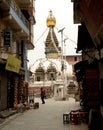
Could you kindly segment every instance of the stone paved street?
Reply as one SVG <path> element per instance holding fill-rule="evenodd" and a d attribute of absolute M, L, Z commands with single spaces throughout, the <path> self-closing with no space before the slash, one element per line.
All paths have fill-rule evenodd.
<path fill-rule="evenodd" d="M 39 99 L 35 99 L 35 102 L 39 102 L 39 109 L 31 109 L 23 113 L 18 113 L 20 114 L 16 115 L 9 119 L 8 120 L 7 122 L 0 126 L 0 130 L 88 130 L 88 128 L 86 124 L 84 123 L 82 123 L 78 125 L 67 124 L 63 124 L 63 113 L 68 111 L 68 112 L 73 109 L 78 109 L 79 107 L 79 103 L 77 102 L 72 98 L 71 98 L 67 101 L 56 101 L 53 99 L 46 99 L 46 103 L 45 104 L 41 104 L 41 100 Z"/>

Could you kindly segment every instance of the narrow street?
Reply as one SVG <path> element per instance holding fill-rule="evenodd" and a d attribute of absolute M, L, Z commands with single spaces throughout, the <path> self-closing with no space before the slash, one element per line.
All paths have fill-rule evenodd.
<path fill-rule="evenodd" d="M 39 102 L 39 109 L 31 109 L 23 113 L 19 113 L 19 114 L 14 116 L 5 123 L 4 124 L 0 126 L 0 130 L 88 130 L 88 128 L 87 124 L 83 123 L 82 123 L 78 125 L 73 125 L 69 123 L 70 124 L 63 124 L 63 114 L 64 112 L 68 112 L 72 110 L 80 108 L 79 107 L 79 102 L 74 102 L 76 101 L 72 98 L 71 98 L 67 101 L 56 101 L 53 99 L 46 99 L 46 103 L 44 104 L 43 105 L 38 97 L 36 100 L 35 98 L 35 102 Z"/>

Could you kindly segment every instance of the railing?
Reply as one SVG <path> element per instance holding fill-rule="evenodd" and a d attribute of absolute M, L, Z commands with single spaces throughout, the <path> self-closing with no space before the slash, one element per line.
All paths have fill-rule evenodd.
<path fill-rule="evenodd" d="M 14 0 L 7 0 L 8 5 L 13 8 L 13 9 L 17 14 L 18 16 L 23 22 L 26 26 L 28 29 L 29 27 L 29 23 L 22 13 L 20 9 Z"/>

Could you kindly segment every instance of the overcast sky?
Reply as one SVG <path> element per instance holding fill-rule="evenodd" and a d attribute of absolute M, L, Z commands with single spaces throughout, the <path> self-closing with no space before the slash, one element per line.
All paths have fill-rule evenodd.
<path fill-rule="evenodd" d="M 35 63 L 36 60 L 45 57 L 44 51 L 44 47 L 45 47 L 44 43 L 46 39 L 48 31 L 48 29 L 46 25 L 46 20 L 48 16 L 50 10 L 52 10 L 53 14 L 56 19 L 56 27 L 54 29 L 57 36 L 57 38 L 60 44 L 61 44 L 61 33 L 58 33 L 58 30 L 60 30 L 65 27 L 64 32 L 63 30 L 64 36 L 63 34 L 63 39 L 67 38 L 69 39 L 65 41 L 65 45 L 64 52 L 66 55 L 71 55 L 76 54 L 76 49 L 75 49 L 77 46 L 77 28 L 78 26 L 73 23 L 73 2 L 72 4 L 71 0 L 36 0 L 35 3 L 35 10 L 36 10 L 35 14 L 36 24 L 34 26 L 34 43 L 35 47 L 34 50 L 28 52 L 28 57 L 29 61 L 28 65 L 30 66 Z"/>

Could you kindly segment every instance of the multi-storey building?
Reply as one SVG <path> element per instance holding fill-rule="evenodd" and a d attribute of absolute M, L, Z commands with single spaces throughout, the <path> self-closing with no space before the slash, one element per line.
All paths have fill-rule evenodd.
<path fill-rule="evenodd" d="M 72 0 L 74 8 L 74 23 L 78 23 L 80 24 L 78 28 L 78 36 L 77 51 L 82 51 L 82 55 L 83 61 L 75 65 L 75 69 L 78 80 L 82 85 L 81 85 L 83 90 L 82 99 L 83 102 L 82 103 L 85 107 L 87 109 L 91 111 L 92 109 L 96 110 L 100 113 L 100 117 L 95 117 L 96 114 L 96 112 L 93 114 L 91 113 L 90 127 L 92 129 L 96 128 L 103 129 L 103 121 L 100 121 L 100 123 L 98 127 L 98 122 L 93 123 L 95 118 L 98 120 L 98 121 L 103 119 L 103 1 L 101 0 Z M 102 126 L 102 128 L 98 128 L 101 126 Z"/>
<path fill-rule="evenodd" d="M 0 0 L 0 111 L 8 108 L 12 108 L 21 101 L 23 102 L 23 101 L 27 100 L 27 96 L 28 78 L 27 59 L 27 51 L 34 48 L 33 39 L 33 26 L 35 23 L 35 1 L 33 0 Z"/>

